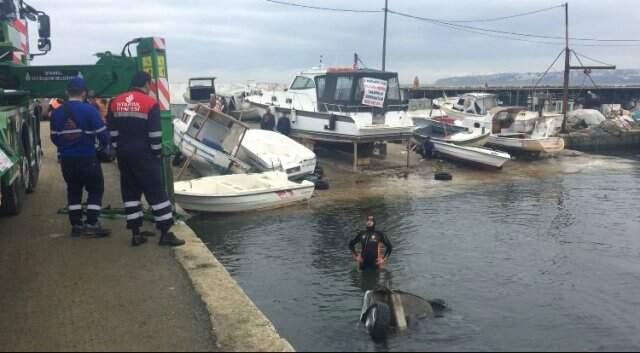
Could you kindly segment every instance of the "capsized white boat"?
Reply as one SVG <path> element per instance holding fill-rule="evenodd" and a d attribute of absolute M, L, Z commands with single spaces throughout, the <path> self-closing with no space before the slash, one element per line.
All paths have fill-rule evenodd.
<path fill-rule="evenodd" d="M 317 158 L 315 153 L 301 144 L 286 136 L 277 132 L 257 129 L 251 129 L 246 131 L 238 157 L 239 158 L 255 167 L 261 172 L 280 169 L 286 172 L 290 179 L 297 179 L 314 173 L 317 162 Z"/>
<path fill-rule="evenodd" d="M 512 158 L 508 153 L 484 148 L 461 146 L 450 143 L 436 141 L 432 141 L 434 146 L 434 150 L 444 157 L 462 162 L 468 163 L 483 167 L 488 167 L 500 169 Z"/>
<path fill-rule="evenodd" d="M 308 181 L 297 183 L 289 180 L 286 173 L 280 172 L 267 172 L 259 174 L 239 174 L 209 177 L 187 181 L 178 182 L 174 184 L 176 202 L 185 210 L 202 212 L 221 213 L 242 212 L 278 208 L 309 200 L 312 196 L 315 188 L 314 184 Z"/>
<path fill-rule="evenodd" d="M 244 173 L 249 172 L 253 169 L 251 165 L 237 158 L 245 134 L 249 127 L 230 116 L 211 109 L 201 104 L 191 108 L 186 109 L 181 118 L 173 120 L 174 132 L 174 143 L 183 155 L 191 159 L 191 165 L 200 176 L 206 176 L 232 173 Z"/>

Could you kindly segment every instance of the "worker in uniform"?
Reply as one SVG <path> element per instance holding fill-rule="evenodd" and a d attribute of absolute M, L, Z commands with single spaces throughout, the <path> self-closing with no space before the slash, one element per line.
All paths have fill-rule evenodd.
<path fill-rule="evenodd" d="M 110 230 L 102 228 L 98 221 L 101 210 L 104 191 L 104 179 L 101 166 L 96 156 L 96 137 L 103 148 L 109 148 L 109 133 L 100 116 L 99 112 L 92 106 L 84 102 L 88 90 L 86 82 L 81 78 L 75 78 L 68 83 L 67 92 L 70 99 L 60 107 L 52 112 L 51 121 L 51 139 L 58 149 L 58 154 L 64 179 L 67 184 L 68 207 L 69 217 L 72 227 L 72 236 L 76 237 L 84 235 L 99 237 L 104 237 L 110 235 Z M 86 221 L 83 220 L 83 208 L 82 204 L 84 190 L 88 192 L 87 204 Z"/>
<path fill-rule="evenodd" d="M 393 248 L 391 243 L 387 237 L 381 232 L 376 230 L 376 219 L 372 216 L 367 217 L 367 229 L 359 233 L 349 244 L 349 248 L 352 253 L 354 260 L 358 263 L 360 270 L 376 270 L 382 267 L 387 261 L 392 252 Z M 355 249 L 358 244 L 360 244 L 360 253 Z M 384 254 L 382 252 L 382 247 L 386 248 Z"/>
<path fill-rule="evenodd" d="M 261 120 L 261 125 L 260 125 L 262 130 L 266 130 L 273 131 L 275 127 L 276 123 L 276 120 L 274 115 L 271 110 L 270 108 L 262 117 Z"/>
<path fill-rule="evenodd" d="M 160 246 L 182 246 L 185 242 L 177 238 L 170 230 L 174 223 L 172 205 L 163 187 L 161 158 L 162 148 L 162 136 L 159 104 L 149 96 L 151 80 L 150 75 L 144 72 L 136 73 L 132 81 L 131 90 L 113 99 L 111 103 L 107 119 L 113 146 L 116 151 L 117 159 L 121 174 L 121 190 L 127 217 L 127 228 L 132 231 L 132 246 L 138 246 L 147 242 L 145 235 L 141 231 L 144 216 L 141 201 L 143 193 L 152 210 L 156 226 L 161 233 Z"/>

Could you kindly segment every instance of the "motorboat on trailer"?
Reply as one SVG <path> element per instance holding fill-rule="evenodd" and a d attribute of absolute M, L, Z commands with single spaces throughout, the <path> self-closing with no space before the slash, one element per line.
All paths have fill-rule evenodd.
<path fill-rule="evenodd" d="M 384 140 L 399 140 L 411 138 L 414 125 L 412 120 L 406 114 L 406 105 L 402 104 L 398 73 L 366 69 L 342 68 L 329 68 L 327 69 L 314 69 L 300 73 L 291 82 L 287 89 L 282 91 L 263 91 L 261 95 L 248 96 L 246 100 L 253 106 L 261 110 L 263 114 L 270 110 L 275 111 L 278 118 L 289 118 L 291 123 L 291 136 L 319 141 L 340 142 L 370 142 Z"/>
<path fill-rule="evenodd" d="M 268 172 L 257 174 L 238 174 L 207 177 L 188 181 L 176 182 L 174 186 L 176 203 L 186 210 L 191 211 L 217 213 L 245 212 L 259 210 L 279 208 L 302 202 L 308 201 L 313 195 L 315 184 L 308 181 L 298 183 L 290 181 L 286 173 L 280 172 Z"/>

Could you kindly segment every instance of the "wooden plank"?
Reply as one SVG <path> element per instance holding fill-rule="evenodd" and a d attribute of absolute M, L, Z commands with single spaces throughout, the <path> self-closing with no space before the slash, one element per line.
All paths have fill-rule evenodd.
<path fill-rule="evenodd" d="M 391 296 L 392 305 L 397 324 L 399 330 L 406 330 L 408 326 L 406 319 L 406 314 L 404 308 L 403 302 L 402 301 L 402 297 L 398 294 L 393 293 Z"/>

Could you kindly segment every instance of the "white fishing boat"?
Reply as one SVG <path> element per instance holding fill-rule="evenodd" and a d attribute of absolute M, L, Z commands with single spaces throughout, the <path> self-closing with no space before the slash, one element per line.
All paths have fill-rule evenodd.
<path fill-rule="evenodd" d="M 314 69 L 303 72 L 296 76 L 285 91 L 264 91 L 259 95 L 250 96 L 245 99 L 264 113 L 271 109 L 275 111 L 278 118 L 288 118 L 291 123 L 291 136 L 321 141 L 358 143 L 385 140 L 400 140 L 410 138 L 413 130 L 413 123 L 406 113 L 406 105 L 403 105 L 397 73 L 365 69 L 340 68 Z"/>
<path fill-rule="evenodd" d="M 481 124 L 484 128 L 490 128 L 489 123 L 490 125 L 492 114 L 491 110 L 499 106 L 498 97 L 494 94 L 484 93 L 468 93 L 459 97 L 451 98 L 452 99 L 446 97 L 438 104 L 440 109 L 445 112 L 448 117 L 458 120 L 466 120 Z"/>
<path fill-rule="evenodd" d="M 315 187 L 313 183 L 306 181 L 296 183 L 289 180 L 287 174 L 282 172 L 267 172 L 259 174 L 239 174 L 209 177 L 188 181 L 178 182 L 174 184 L 176 202 L 183 208 L 190 211 L 221 213 L 242 212 L 278 208 L 306 201 L 312 197 Z"/>
<path fill-rule="evenodd" d="M 461 146 L 450 143 L 436 141 L 432 141 L 434 146 L 434 150 L 444 157 L 454 160 L 475 165 L 482 167 L 487 167 L 500 169 L 512 158 L 509 154 L 504 152 L 483 148 L 465 146 Z"/>
<path fill-rule="evenodd" d="M 289 179 L 297 179 L 314 173 L 317 162 L 316 154 L 301 144 L 282 134 L 276 132 L 264 130 L 252 129 L 246 132 L 243 140 L 238 158 L 248 163 L 257 168 L 261 172 L 280 169 L 287 173 Z"/>
<path fill-rule="evenodd" d="M 496 148 L 517 152 L 555 154 L 564 150 L 565 146 L 565 142 L 563 138 L 556 136 L 561 129 L 562 119 L 562 114 L 543 114 L 527 111 L 523 108 L 502 108 L 493 115 L 493 134 L 489 139 L 488 144 Z"/>

